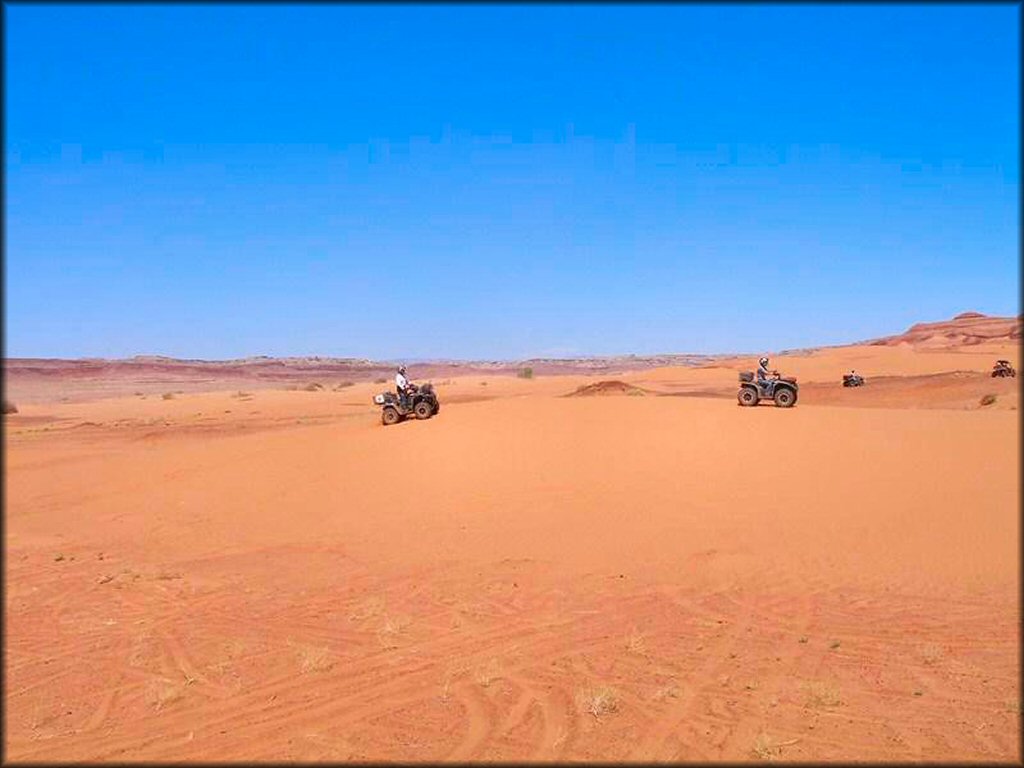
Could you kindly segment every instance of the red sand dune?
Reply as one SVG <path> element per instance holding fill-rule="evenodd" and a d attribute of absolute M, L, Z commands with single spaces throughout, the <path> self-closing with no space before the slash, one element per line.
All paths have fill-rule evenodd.
<path fill-rule="evenodd" d="M 740 408 L 734 399 L 737 370 L 752 367 L 749 357 L 628 372 L 617 381 L 650 390 L 646 397 L 563 397 L 595 381 L 585 376 L 466 375 L 435 382 L 443 407 L 437 418 L 383 427 L 371 398 L 383 386 L 361 381 L 337 391 L 233 390 L 118 396 L 86 401 L 30 400 L 5 418 L 5 755 L 9 761 L 759 760 L 1020 761 L 1019 431 L 1017 381 L 986 377 L 997 356 L 1021 363 L 1015 340 L 940 349 L 862 345 L 774 358 L 773 365 L 800 378 L 801 402 L 793 409 Z M 849 366 L 866 373 L 869 386 L 852 390 L 838 386 Z M 990 407 L 976 401 L 989 390 L 998 396 Z"/>

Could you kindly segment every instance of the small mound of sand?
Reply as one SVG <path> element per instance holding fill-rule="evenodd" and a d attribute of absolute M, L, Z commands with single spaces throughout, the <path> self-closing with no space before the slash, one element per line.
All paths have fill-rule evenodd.
<path fill-rule="evenodd" d="M 606 380 L 578 387 L 574 392 L 565 395 L 569 397 L 578 396 L 592 396 L 625 395 L 641 396 L 647 394 L 646 390 L 617 380 Z"/>

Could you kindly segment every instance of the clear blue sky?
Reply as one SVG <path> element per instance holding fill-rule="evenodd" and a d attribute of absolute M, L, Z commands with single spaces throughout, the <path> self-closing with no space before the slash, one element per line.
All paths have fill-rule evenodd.
<path fill-rule="evenodd" d="M 313 354 L 381 358 L 519 358 L 534 355 L 764 351 L 866 339 L 970 309 L 999 315 L 1019 313 L 1019 5 L 354 6 L 192 5 L 67 6 L 5 5 L 5 343 L 8 356 L 125 356 L 151 354 L 206 358 Z"/>

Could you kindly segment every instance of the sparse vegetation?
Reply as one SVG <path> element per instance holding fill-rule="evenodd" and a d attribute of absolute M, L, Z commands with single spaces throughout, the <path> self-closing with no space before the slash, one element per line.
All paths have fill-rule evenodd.
<path fill-rule="evenodd" d="M 933 643 L 928 643 L 920 648 L 921 657 L 926 665 L 932 665 L 938 662 L 942 658 L 943 654 L 941 647 L 937 644 Z"/>
<path fill-rule="evenodd" d="M 842 643 L 838 640 L 833 640 L 832 642 L 831 640 L 829 647 L 834 650 L 839 648 L 841 644 Z"/>
<path fill-rule="evenodd" d="M 608 686 L 598 686 L 581 690 L 577 694 L 577 702 L 582 710 L 599 718 L 604 715 L 617 712 L 619 707 L 619 697 L 616 690 Z"/>
<path fill-rule="evenodd" d="M 303 388 L 304 391 L 314 392 L 323 390 L 323 385 L 317 382 L 313 382 L 306 384 Z"/>
<path fill-rule="evenodd" d="M 627 637 L 625 644 L 627 652 L 646 656 L 645 639 L 644 635 L 634 628 Z"/>
<path fill-rule="evenodd" d="M 492 658 L 486 665 L 477 669 L 474 674 L 474 678 L 479 685 L 486 688 L 495 680 L 500 678 L 502 674 L 499 662 L 497 658 Z"/>
<path fill-rule="evenodd" d="M 517 377 L 525 379 L 532 379 L 534 374 L 532 367 L 526 367 L 517 372 Z"/>
<path fill-rule="evenodd" d="M 163 400 L 170 400 L 175 398 L 175 394 L 171 392 L 167 392 L 162 394 L 162 396 L 161 396 Z"/>
<path fill-rule="evenodd" d="M 759 759 L 772 761 L 781 756 L 781 748 L 790 745 L 797 743 L 800 739 L 794 739 L 783 742 L 773 742 L 771 738 L 765 732 L 761 732 L 755 740 L 753 747 L 753 752 Z"/>
<path fill-rule="evenodd" d="M 147 693 L 147 697 L 149 702 L 157 711 L 161 710 L 164 706 L 179 700 L 184 697 L 184 690 L 187 683 L 175 683 L 164 680 L 156 680 L 151 682 Z"/>
<path fill-rule="evenodd" d="M 3 414 L 14 414 L 18 413 L 18 409 L 14 403 L 5 399 L 3 402 Z"/>
<path fill-rule="evenodd" d="M 289 641 L 297 655 L 302 673 L 317 672 L 329 671 L 334 665 L 329 649 L 325 647 L 293 643 Z"/>
<path fill-rule="evenodd" d="M 376 380 L 375 378 L 373 383 L 378 384 L 383 384 L 387 383 L 387 379 L 385 378 L 377 378 Z"/>
<path fill-rule="evenodd" d="M 397 637 L 404 628 L 409 625 L 410 621 L 404 618 L 395 618 L 384 616 L 382 626 L 378 629 L 377 634 L 378 640 L 383 648 L 387 650 L 391 650 L 398 647 L 399 643 Z"/>
<path fill-rule="evenodd" d="M 998 397 L 994 394 L 985 394 L 980 400 L 980 406 L 986 406 L 991 405 L 995 403 Z"/>
<path fill-rule="evenodd" d="M 355 382 L 349 381 L 344 381 L 339 383 L 334 387 L 334 391 L 338 391 L 345 388 L 353 386 Z"/>
<path fill-rule="evenodd" d="M 670 698 L 678 698 L 682 692 L 678 685 L 673 681 L 670 682 L 656 690 L 652 697 L 656 701 L 661 701 Z"/>
<path fill-rule="evenodd" d="M 803 687 L 806 696 L 805 705 L 812 708 L 832 707 L 839 706 L 841 702 L 838 686 L 832 683 L 816 681 L 815 682 L 805 683 Z"/>

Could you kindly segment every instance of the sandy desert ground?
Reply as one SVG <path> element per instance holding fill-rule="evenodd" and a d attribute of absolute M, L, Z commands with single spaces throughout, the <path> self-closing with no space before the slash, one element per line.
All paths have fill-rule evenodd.
<path fill-rule="evenodd" d="M 596 379 L 584 376 L 469 376 L 436 381 L 443 408 L 436 418 L 383 428 L 370 396 L 382 386 L 361 382 L 337 391 L 227 391 L 27 403 L 5 419 L 5 758 L 9 761 L 275 760 L 1020 761 L 1020 381 L 987 376 L 996 357 L 1020 365 L 1019 340 L 998 339 L 968 346 L 860 345 L 774 358 L 774 366 L 801 379 L 801 400 L 794 409 L 738 407 L 736 371 L 753 367 L 750 358 L 621 374 L 640 396 L 564 397 Z M 863 389 L 843 390 L 837 380 L 852 367 L 869 378 Z"/>

